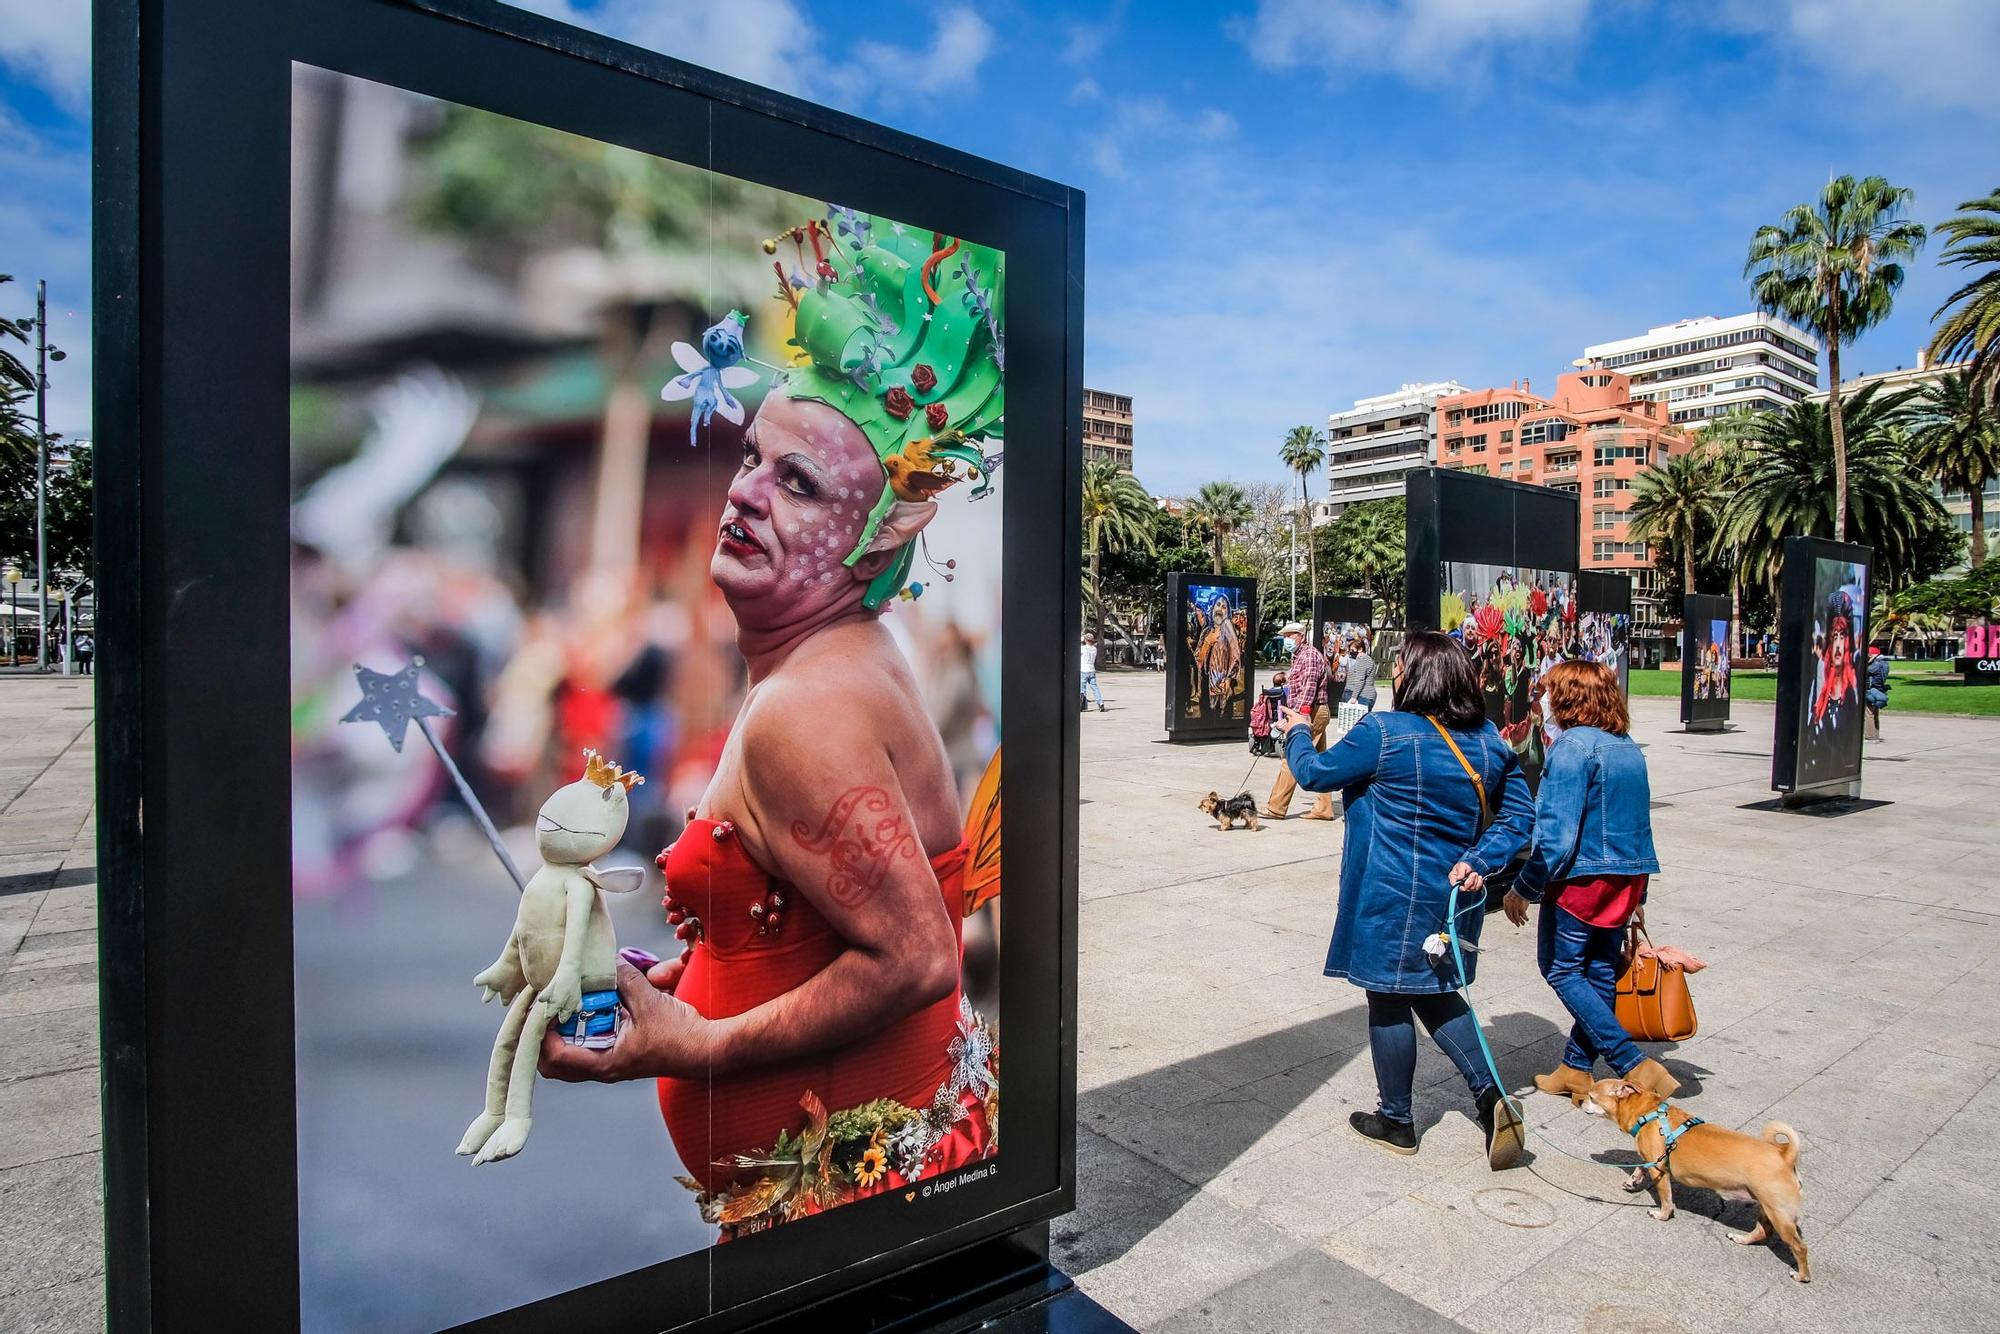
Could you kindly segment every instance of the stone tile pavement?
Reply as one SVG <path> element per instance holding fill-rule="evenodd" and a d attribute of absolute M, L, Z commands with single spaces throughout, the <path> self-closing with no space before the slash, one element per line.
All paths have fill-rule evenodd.
<path fill-rule="evenodd" d="M 1241 746 L 1174 747 L 1160 742 L 1160 676 L 1116 672 L 1103 678 L 1112 711 L 1084 716 L 1079 1210 L 1056 1224 L 1057 1257 L 1090 1295 L 1139 1328 L 1164 1331 L 1445 1330 L 1648 1331 L 1990 1328 L 2000 1324 L 2000 1196 L 1990 1120 L 2000 1109 L 2000 1045 L 1990 1020 L 2000 999 L 2000 879 L 1993 875 L 2000 792 L 2000 722 L 1889 716 L 1887 741 L 1870 749 L 1867 793 L 1895 804 L 1831 820 L 1740 810 L 1767 795 L 1770 706 L 1738 704 L 1740 730 L 1715 738 L 1676 734 L 1671 701 L 1640 701 L 1636 731 L 1649 750 L 1663 863 L 1650 911 L 1656 934 L 1713 964 L 1694 980 L 1702 1034 L 1661 1054 L 1707 1119 L 1753 1129 L 1776 1117 L 1799 1128 L 1815 1283 L 1796 1286 L 1780 1250 L 1729 1244 L 1724 1229 L 1748 1225 L 1748 1206 L 1682 1189 L 1676 1220 L 1660 1225 L 1616 1190 L 1618 1172 L 1542 1147 L 1517 1171 L 1488 1173 L 1462 1088 L 1435 1050 L 1419 1048 L 1420 1154 L 1396 1159 L 1350 1137 L 1344 1119 L 1374 1097 L 1360 993 L 1320 974 L 1332 909 L 1340 826 L 1296 821 L 1224 836 L 1203 825 L 1194 799 L 1238 784 L 1249 761 Z M 94 840 L 87 682 L 0 680 L 0 1330 L 90 1330 L 102 1321 L 95 1005 Z M 1476 1000 L 1488 1019 L 1503 1071 L 1517 1087 L 1555 1059 L 1562 1011 L 1534 973 L 1531 939 L 1495 922 Z M 1622 1136 L 1554 1099 L 1530 1096 L 1531 1122 L 1565 1150 L 1607 1163 L 1632 1160 Z M 1250 782 L 1261 796 L 1276 771 L 1264 760 Z"/>
<path fill-rule="evenodd" d="M 1894 804 L 1833 819 L 1741 810 L 1768 795 L 1771 705 L 1738 704 L 1738 730 L 1718 737 L 1679 734 L 1674 701 L 1637 701 L 1635 733 L 1648 749 L 1661 861 L 1649 913 L 1656 941 L 1685 947 L 1713 965 L 1692 980 L 1702 1027 L 1697 1039 L 1658 1051 L 1705 1119 L 1752 1130 L 1780 1118 L 1802 1132 L 1806 1230 L 1816 1281 L 1798 1286 L 1782 1249 L 1733 1245 L 1725 1232 L 1749 1226 L 1752 1206 L 1684 1187 L 1675 1220 L 1662 1225 L 1617 1190 L 1630 1140 L 1558 1099 L 1529 1094 L 1530 1123 L 1578 1160 L 1531 1140 L 1532 1161 L 1503 1175 L 1487 1171 L 1463 1086 L 1435 1048 L 1419 1043 L 1419 1155 L 1396 1159 L 1350 1135 L 1347 1113 L 1375 1105 L 1361 993 L 1321 974 L 1338 873 L 1340 826 L 1296 820 L 1221 835 L 1193 807 L 1206 790 L 1268 792 L 1276 761 L 1262 761 L 1247 785 L 1243 745 L 1165 745 L 1159 674 L 1106 673 L 1110 713 L 1083 715 L 1079 1210 L 1056 1224 L 1057 1258 L 1094 1298 L 1139 1328 L 1164 1330 L 1432 1329 L 1646 1331 L 2000 1328 L 2000 1201 L 1991 1118 L 2000 1111 L 2000 1041 L 1990 1020 L 2000 999 L 2000 722 L 1888 714 L 1886 741 L 1869 747 L 1866 794 Z M 1494 921 L 1475 996 L 1509 1083 L 1518 1088 L 1557 1059 L 1567 1016 L 1534 971 L 1532 934 Z"/>
<path fill-rule="evenodd" d="M 78 1330 L 99 1328 L 103 1320 L 100 1138 L 98 1098 L 93 714 L 90 680 L 11 675 L 0 682 L 0 1331 Z"/>

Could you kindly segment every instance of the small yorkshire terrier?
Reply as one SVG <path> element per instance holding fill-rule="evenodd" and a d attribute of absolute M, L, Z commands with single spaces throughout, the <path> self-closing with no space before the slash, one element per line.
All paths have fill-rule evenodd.
<path fill-rule="evenodd" d="M 1255 798 L 1247 790 L 1225 800 L 1212 790 L 1199 804 L 1199 809 L 1206 815 L 1216 820 L 1218 832 L 1232 829 L 1237 820 L 1242 820 L 1251 832 L 1260 829 Z"/>

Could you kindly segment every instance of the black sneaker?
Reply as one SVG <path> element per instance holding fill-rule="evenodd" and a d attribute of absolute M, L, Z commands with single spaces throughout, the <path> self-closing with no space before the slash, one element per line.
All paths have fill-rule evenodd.
<path fill-rule="evenodd" d="M 1350 1114 L 1349 1125 L 1356 1134 L 1390 1152 L 1407 1156 L 1417 1153 L 1417 1140 L 1413 1123 L 1388 1120 L 1375 1113 L 1358 1112 Z"/>
<path fill-rule="evenodd" d="M 1524 1146 L 1524 1130 L 1518 1113 L 1497 1087 L 1489 1087 L 1478 1098 L 1478 1119 L 1485 1134 L 1490 1169 L 1497 1171 L 1516 1166 Z"/>

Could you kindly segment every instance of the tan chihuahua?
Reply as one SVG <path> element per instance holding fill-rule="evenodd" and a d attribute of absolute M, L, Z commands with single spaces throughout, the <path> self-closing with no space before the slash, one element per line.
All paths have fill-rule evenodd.
<path fill-rule="evenodd" d="M 1637 1168 L 1624 1189 L 1634 1193 L 1650 1183 L 1656 1187 L 1659 1206 L 1650 1213 L 1661 1222 L 1673 1217 L 1672 1183 L 1676 1178 L 1687 1185 L 1712 1189 L 1729 1197 L 1754 1199 L 1759 1211 L 1758 1224 L 1748 1233 L 1730 1233 L 1732 1240 L 1745 1245 L 1763 1242 L 1773 1230 L 1795 1256 L 1795 1280 L 1810 1282 L 1809 1253 L 1800 1233 L 1801 1194 L 1796 1168 L 1800 1142 L 1797 1132 L 1782 1122 L 1767 1123 L 1760 1138 L 1704 1122 L 1687 1127 L 1667 1151 L 1664 1128 L 1659 1119 L 1639 1124 L 1662 1104 L 1661 1097 L 1619 1079 L 1596 1081 L 1582 1107 L 1589 1114 L 1609 1118 L 1629 1135 L 1637 1125 L 1636 1148 L 1651 1165 Z M 1665 1119 L 1677 1127 L 1694 1119 L 1677 1107 L 1668 1106 Z"/>

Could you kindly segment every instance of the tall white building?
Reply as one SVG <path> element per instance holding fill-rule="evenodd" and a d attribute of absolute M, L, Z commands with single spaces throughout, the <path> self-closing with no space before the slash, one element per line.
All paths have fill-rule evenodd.
<path fill-rule="evenodd" d="M 1618 371 L 1630 376 L 1632 397 L 1666 403 L 1673 423 L 1696 426 L 1737 409 L 1776 410 L 1812 395 L 1820 386 L 1818 363 L 1820 344 L 1811 333 L 1773 315 L 1756 312 L 1727 318 L 1703 316 L 1648 330 L 1644 335 L 1592 345 L 1575 364 L 1581 369 Z"/>
<path fill-rule="evenodd" d="M 1352 503 L 1403 495 L 1403 473 L 1434 462 L 1437 435 L 1435 406 L 1439 398 L 1469 391 L 1455 380 L 1420 384 L 1406 383 L 1393 392 L 1357 400 L 1352 409 L 1328 415 L 1326 467 L 1330 494 L 1314 502 L 1313 524 L 1317 525 L 1334 519 Z"/>

